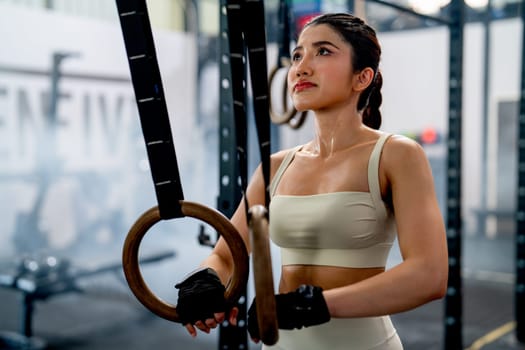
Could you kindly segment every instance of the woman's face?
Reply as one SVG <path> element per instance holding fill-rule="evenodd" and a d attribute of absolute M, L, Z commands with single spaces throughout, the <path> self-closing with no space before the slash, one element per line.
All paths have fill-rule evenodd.
<path fill-rule="evenodd" d="M 358 92 L 353 89 L 352 85 L 354 73 L 352 67 L 352 48 L 336 31 L 326 24 L 321 24 L 305 28 L 298 39 L 297 46 L 292 53 L 292 64 L 288 72 L 288 88 L 296 109 L 300 111 L 307 110 L 321 110 L 351 103 L 353 96 L 358 96 Z"/>

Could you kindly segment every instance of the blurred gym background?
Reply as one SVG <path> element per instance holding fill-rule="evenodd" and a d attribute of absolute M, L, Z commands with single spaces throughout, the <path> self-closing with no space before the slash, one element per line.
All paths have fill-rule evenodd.
<path fill-rule="evenodd" d="M 32 349 L 140 349 L 149 348 L 218 349 L 219 330 L 192 340 L 179 325 L 157 318 L 136 301 L 123 278 L 121 263 L 122 244 L 131 225 L 142 212 L 156 204 L 115 2 L 110 0 L 0 0 L 0 241 L 0 347 Z M 463 52 L 461 207 L 461 270 L 464 283 L 462 341 L 465 347 L 495 349 L 522 348 L 515 338 L 516 296 L 516 278 L 516 256 L 518 160 L 518 119 L 521 102 L 523 2 L 518 0 L 466 0 Z M 383 129 L 415 138 L 425 147 L 432 165 L 443 215 L 447 214 L 447 152 L 449 113 L 449 27 L 434 19 L 449 16 L 450 0 L 390 0 L 391 7 L 378 1 L 318 0 L 291 0 L 290 4 L 292 32 L 311 16 L 322 12 L 354 10 L 376 28 L 383 48 Z M 218 0 L 147 0 L 186 199 L 217 208 L 220 180 L 221 14 L 222 2 Z M 157 224 L 141 246 L 143 275 L 154 292 L 169 301 L 177 302 L 173 285 L 209 252 L 216 233 L 194 220 L 186 218 Z M 442 300 L 394 318 L 407 349 L 443 349 L 444 327 L 447 321 Z M 265 2 L 269 69 L 278 65 L 281 34 L 280 0 L 269 0 Z M 272 124 L 272 149 L 294 146 L 309 137 L 311 118 L 306 117 L 303 126 Z M 283 69 L 271 85 L 272 94 L 282 94 Z M 388 264 L 400 262 L 399 252 L 394 250 Z M 250 166 L 253 170 L 258 161 L 255 150 L 250 156 Z M 254 297 L 250 280 L 247 299 Z M 418 17 L 395 6 L 423 14 Z M 273 255 L 274 267 L 280 262 L 277 254 Z"/>

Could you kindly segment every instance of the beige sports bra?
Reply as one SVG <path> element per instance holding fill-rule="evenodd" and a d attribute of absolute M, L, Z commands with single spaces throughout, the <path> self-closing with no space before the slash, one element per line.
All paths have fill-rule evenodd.
<path fill-rule="evenodd" d="M 368 167 L 368 180 L 370 192 L 339 192 L 310 195 L 274 195 L 278 183 L 300 147 L 292 149 L 285 157 L 270 184 L 271 201 L 269 206 L 270 216 L 269 229 L 271 240 L 281 248 L 282 265 L 321 265 L 360 268 L 373 267 L 385 267 L 388 255 L 395 239 L 395 223 L 393 213 L 387 208 L 382 200 L 379 183 L 379 161 L 383 147 L 390 134 L 383 134 L 378 140 L 370 156 Z"/>

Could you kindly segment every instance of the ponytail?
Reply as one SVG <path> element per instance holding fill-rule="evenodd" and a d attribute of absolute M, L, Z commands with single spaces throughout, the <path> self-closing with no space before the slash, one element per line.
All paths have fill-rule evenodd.
<path fill-rule="evenodd" d="M 382 97 L 381 90 L 383 82 L 381 73 L 377 70 L 376 76 L 374 80 L 370 85 L 361 95 L 358 102 L 358 110 L 363 110 L 363 123 L 367 126 L 376 130 L 380 128 L 382 121 L 382 117 L 379 108 L 382 103 Z"/>

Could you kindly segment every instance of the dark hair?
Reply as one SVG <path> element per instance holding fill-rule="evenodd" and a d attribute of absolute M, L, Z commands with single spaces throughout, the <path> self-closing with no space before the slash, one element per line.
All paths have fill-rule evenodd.
<path fill-rule="evenodd" d="M 323 24 L 327 24 L 340 34 L 343 39 L 351 45 L 353 53 L 352 59 L 354 71 L 360 71 L 368 67 L 372 68 L 375 74 L 373 81 L 361 94 L 358 101 L 357 108 L 359 111 L 363 110 L 363 123 L 372 128 L 377 129 L 381 126 L 382 118 L 379 109 L 382 102 L 381 90 L 383 82 L 381 73 L 379 70 L 379 65 L 381 53 L 381 48 L 377 38 L 375 30 L 366 24 L 363 20 L 348 13 L 326 13 L 313 18 L 305 24 L 304 28 L 311 26 Z"/>

